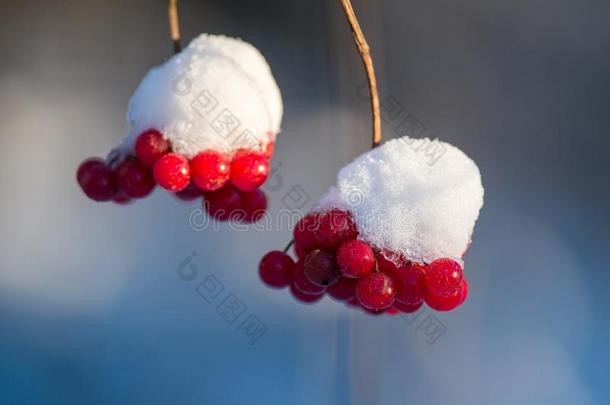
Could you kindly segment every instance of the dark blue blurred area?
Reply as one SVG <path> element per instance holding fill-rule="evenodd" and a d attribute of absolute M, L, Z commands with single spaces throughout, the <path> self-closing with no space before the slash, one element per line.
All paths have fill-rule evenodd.
<path fill-rule="evenodd" d="M 348 404 L 609 404 L 608 380 L 610 353 L 608 248 L 610 244 L 610 140 L 605 134 L 610 124 L 610 2 L 600 0 L 436 1 L 354 1 L 376 63 L 382 101 L 400 106 L 400 116 L 385 113 L 384 137 L 396 137 L 401 118 L 411 115 L 422 125 L 422 136 L 436 137 L 460 147 L 479 164 L 485 188 L 485 201 L 464 266 L 470 285 L 469 301 L 455 312 L 433 314 L 446 331 L 432 343 L 420 319 L 369 316 L 327 299 L 313 306 L 298 305 L 287 291 L 268 290 L 258 280 L 257 263 L 264 252 L 284 247 L 291 236 L 288 228 L 240 232 L 225 226 L 196 233 L 188 223 L 196 204 L 180 203 L 163 191 L 127 207 L 92 203 L 82 195 L 74 180 L 75 167 L 88 155 L 105 155 L 127 131 L 125 116 L 129 97 L 147 70 L 171 55 L 165 2 L 129 1 L 0 1 L 0 183 L 2 187 L 0 281 L 0 403 L 5 404 Z M 185 41 L 204 31 L 240 37 L 256 45 L 267 58 L 285 98 L 285 116 L 274 159 L 274 176 L 266 187 L 272 215 L 283 208 L 282 198 L 297 186 L 309 196 L 308 209 L 333 183 L 338 169 L 370 145 L 369 104 L 357 92 L 365 74 L 337 1 L 215 1 L 180 1 L 181 24 Z M 232 298 L 242 303 L 243 313 L 235 320 L 223 318 L 222 303 Z M 197 270 L 191 282 L 180 277 L 179 266 L 190 257 Z M 201 285 L 212 277 L 222 288 L 216 298 L 207 297 Z M 265 330 L 253 338 L 252 320 Z"/>

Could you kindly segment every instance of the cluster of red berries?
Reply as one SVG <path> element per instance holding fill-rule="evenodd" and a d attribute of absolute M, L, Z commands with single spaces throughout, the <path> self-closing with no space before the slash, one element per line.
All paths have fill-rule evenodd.
<path fill-rule="evenodd" d="M 233 212 L 244 212 L 236 219 L 249 220 L 256 220 L 267 205 L 266 197 L 259 187 L 265 182 L 270 170 L 269 160 L 273 152 L 273 143 L 269 143 L 263 152 L 240 150 L 230 157 L 213 150 L 204 150 L 189 161 L 185 156 L 172 152 L 170 143 L 158 130 L 150 129 L 139 135 L 135 145 L 135 156 L 128 156 L 110 165 L 98 158 L 87 159 L 78 167 L 77 180 L 83 191 L 88 197 L 96 201 L 112 201 L 123 204 L 135 199 L 146 197 L 154 188 L 156 184 L 173 193 L 182 200 L 192 200 L 203 196 L 208 213 L 220 220 L 227 220 L 234 217 Z"/>
<path fill-rule="evenodd" d="M 286 252 L 273 251 L 266 254 L 259 264 L 259 274 L 264 283 L 273 288 L 289 287 L 293 296 L 301 302 L 312 303 L 321 299 L 325 293 L 351 307 L 361 308 L 370 313 L 378 314 L 382 313 L 415 312 L 425 303 L 435 310 L 448 311 L 456 308 L 464 302 L 468 293 L 468 286 L 461 265 L 452 259 L 440 258 L 426 264 L 415 263 L 399 259 L 388 260 L 389 252 L 382 252 L 364 241 L 357 239 L 358 233 L 351 214 L 343 210 L 333 209 L 324 213 L 309 214 L 300 220 L 294 228 L 295 253 L 298 257 L 296 264 Z"/>

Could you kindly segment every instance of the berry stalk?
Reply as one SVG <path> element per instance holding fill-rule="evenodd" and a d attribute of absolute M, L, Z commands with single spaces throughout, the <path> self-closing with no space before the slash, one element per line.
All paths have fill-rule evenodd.
<path fill-rule="evenodd" d="M 377 83 L 374 68 L 373 61 L 370 52 L 370 48 L 363 33 L 352 6 L 350 0 L 340 0 L 342 6 L 353 34 L 357 47 L 362 59 L 366 73 L 371 99 L 372 125 L 373 132 L 372 135 L 372 148 L 376 147 L 381 143 L 382 137 L 381 121 L 380 106 Z"/>
<path fill-rule="evenodd" d="M 176 54 L 180 52 L 182 48 L 181 44 L 178 13 L 178 0 L 169 0 L 168 7 L 168 15 L 169 19 L 170 35 L 173 43 L 174 49 L 174 53 Z"/>

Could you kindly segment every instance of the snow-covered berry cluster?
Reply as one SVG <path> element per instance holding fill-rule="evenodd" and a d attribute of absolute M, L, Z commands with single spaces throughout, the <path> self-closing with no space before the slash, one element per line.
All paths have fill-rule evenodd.
<path fill-rule="evenodd" d="M 464 276 L 462 258 L 469 244 L 473 228 L 483 201 L 483 190 L 478 169 L 472 160 L 455 147 L 445 143 L 446 153 L 433 165 L 429 165 L 427 159 L 411 147 L 411 138 L 399 138 L 360 156 L 340 171 L 337 186 L 332 188 L 313 211 L 299 221 L 293 231 L 296 262 L 285 252 L 273 251 L 264 256 L 259 265 L 259 274 L 264 283 L 273 288 L 289 287 L 294 297 L 302 302 L 316 302 L 326 294 L 353 307 L 361 308 L 370 313 L 414 312 L 426 303 L 435 310 L 446 311 L 454 309 L 464 302 L 468 293 L 468 285 Z"/>
<path fill-rule="evenodd" d="M 237 39 L 203 34 L 191 42 L 187 48 L 147 74 L 132 97 L 128 110 L 129 133 L 120 145 L 106 159 L 92 158 L 85 160 L 77 170 L 77 181 L 86 195 L 96 201 L 112 201 L 123 203 L 146 196 L 158 185 L 185 201 L 205 196 L 207 212 L 220 219 L 227 219 L 234 210 L 249 212 L 266 208 L 266 198 L 259 188 L 268 176 L 277 133 L 280 129 L 283 108 L 280 93 L 265 58 L 253 46 Z M 255 216 L 245 214 L 251 221 Z"/>

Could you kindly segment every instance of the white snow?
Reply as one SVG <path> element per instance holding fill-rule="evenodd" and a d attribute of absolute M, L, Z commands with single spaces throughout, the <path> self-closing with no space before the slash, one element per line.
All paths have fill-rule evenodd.
<path fill-rule="evenodd" d="M 337 182 L 337 187 L 333 187 L 319 202 L 316 211 L 325 211 L 331 208 L 338 208 L 350 211 L 354 216 L 361 238 L 379 248 L 401 254 L 411 261 L 429 262 L 437 258 L 446 257 L 461 261 L 461 257 L 470 242 L 473 229 L 483 203 L 483 189 L 479 170 L 475 163 L 458 148 L 447 143 L 426 138 L 418 139 L 404 137 L 392 140 L 358 157 L 339 171 Z"/>
<path fill-rule="evenodd" d="M 212 149 L 231 154 L 241 148 L 256 150 L 275 140 L 276 135 L 280 130 L 283 108 L 280 91 L 262 54 L 253 46 L 239 39 L 216 35 L 202 34 L 191 42 L 188 47 L 161 65 L 150 70 L 132 96 L 127 114 L 130 131 L 119 148 L 123 152 L 132 152 L 137 136 L 146 129 L 154 128 L 160 131 L 171 141 L 174 151 L 191 158 L 204 149 Z"/>

